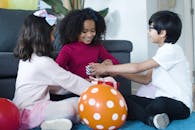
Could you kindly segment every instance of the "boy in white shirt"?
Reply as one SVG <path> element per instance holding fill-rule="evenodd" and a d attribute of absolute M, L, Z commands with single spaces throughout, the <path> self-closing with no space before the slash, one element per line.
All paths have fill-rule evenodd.
<path fill-rule="evenodd" d="M 193 104 L 192 101 L 192 85 L 190 71 L 189 67 L 188 62 L 181 47 L 179 45 L 175 44 L 179 38 L 181 34 L 182 27 L 182 23 L 180 19 L 176 13 L 169 11 L 160 11 L 153 14 L 149 20 L 149 36 L 152 42 L 160 46 L 155 55 L 152 59 L 147 60 L 140 63 L 131 63 L 116 65 L 112 65 L 106 66 L 94 63 L 89 66 L 94 75 L 100 74 L 113 73 L 123 76 L 131 80 L 135 81 L 139 83 L 147 84 L 151 83 L 156 86 L 155 95 L 154 93 L 155 98 L 153 99 L 131 95 L 125 97 L 127 103 L 128 109 L 128 120 L 139 120 L 150 126 L 152 126 L 158 129 L 163 129 L 167 127 L 172 120 L 184 119 L 188 117 L 191 113 Z M 148 72 L 144 75 L 135 74 L 144 71 Z"/>

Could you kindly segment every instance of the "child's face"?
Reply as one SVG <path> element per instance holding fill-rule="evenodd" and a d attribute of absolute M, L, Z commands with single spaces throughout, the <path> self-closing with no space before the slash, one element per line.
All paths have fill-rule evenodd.
<path fill-rule="evenodd" d="M 56 29 L 56 27 L 54 27 L 51 33 L 50 38 L 51 42 L 53 42 L 55 40 L 55 36 L 54 36 Z"/>
<path fill-rule="evenodd" d="M 152 25 L 149 26 L 148 35 L 152 43 L 155 43 L 159 45 L 160 46 L 164 44 L 165 36 L 162 30 L 158 35 L 157 29 L 156 31 L 155 27 L 154 29 Z"/>
<path fill-rule="evenodd" d="M 82 42 L 86 44 L 90 44 L 95 36 L 96 35 L 96 31 L 95 22 L 92 20 L 85 20 L 84 22 L 83 29 L 80 35 L 79 34 L 79 38 L 78 38 L 80 42 Z"/>

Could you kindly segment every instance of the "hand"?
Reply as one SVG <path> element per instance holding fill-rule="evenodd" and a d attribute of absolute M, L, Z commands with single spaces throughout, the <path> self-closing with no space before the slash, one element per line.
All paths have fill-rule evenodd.
<path fill-rule="evenodd" d="M 112 60 L 108 59 L 104 60 L 101 64 L 109 65 L 113 65 L 113 64 Z"/>
<path fill-rule="evenodd" d="M 90 76 L 95 76 L 96 78 L 100 76 L 101 75 L 94 75 L 93 71 L 90 66 L 90 64 L 94 64 L 96 63 L 92 62 L 90 63 L 89 64 L 89 65 L 86 66 L 86 74 Z M 96 64 L 100 64 L 101 63 L 97 63 Z"/>
<path fill-rule="evenodd" d="M 91 71 L 91 75 L 107 75 L 106 70 L 106 66 L 108 65 L 96 63 L 90 63 L 89 66 Z"/>
<path fill-rule="evenodd" d="M 96 64 L 93 62 L 89 63 L 89 64 L 88 67 L 90 71 L 90 75 L 93 76 L 97 77 L 104 76 L 102 77 L 107 76 L 109 76 L 114 77 L 118 75 L 116 73 L 112 73 L 108 72 L 110 73 L 106 72 L 106 76 L 105 74 L 101 74 L 100 76 L 100 74 L 96 75 L 92 75 L 91 72 L 91 67 L 89 65 L 91 65 Z M 112 61 L 109 59 L 104 60 L 102 63 L 96 63 L 97 66 L 97 64 L 109 65 L 113 65 Z M 89 74 L 88 73 L 88 75 L 89 75 Z"/>
<path fill-rule="evenodd" d="M 116 81 L 113 77 L 108 76 L 108 77 L 101 78 L 102 83 L 105 84 L 109 85 L 114 88 L 117 89 L 119 88 L 120 83 Z M 100 81 L 99 83 L 101 83 Z"/>

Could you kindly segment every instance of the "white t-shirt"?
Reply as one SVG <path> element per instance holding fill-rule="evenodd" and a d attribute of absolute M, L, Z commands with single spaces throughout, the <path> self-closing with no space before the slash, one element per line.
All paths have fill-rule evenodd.
<path fill-rule="evenodd" d="M 50 100 L 49 93 L 49 91 L 60 94 L 64 94 L 72 92 L 73 93 L 79 95 L 90 86 L 93 85 L 82 78 L 61 68 L 52 58 L 44 56 L 37 56 L 36 54 L 32 54 L 31 60 L 24 61 L 20 60 L 18 70 L 16 82 L 16 87 L 15 96 L 13 100 L 14 103 L 21 109 L 25 108 L 29 108 L 35 103 L 42 101 L 46 101 Z M 54 87 L 49 87 L 49 86 L 53 86 Z"/>
<path fill-rule="evenodd" d="M 165 43 L 163 46 L 158 49 L 156 54 L 153 58 L 160 66 L 153 69 L 152 80 L 152 84 L 153 84 L 157 87 L 156 90 L 155 97 L 163 96 L 171 98 L 182 102 L 192 110 L 193 106 L 192 97 L 192 85 L 190 71 L 189 65 L 185 56 L 184 55 L 183 51 L 179 45 L 175 44 L 173 44 Z"/>

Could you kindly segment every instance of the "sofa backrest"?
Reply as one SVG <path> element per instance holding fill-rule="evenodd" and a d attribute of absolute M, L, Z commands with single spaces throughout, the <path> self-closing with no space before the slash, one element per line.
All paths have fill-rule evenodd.
<path fill-rule="evenodd" d="M 16 10 L 4 9 L 0 8 L 0 97 L 6 97 L 4 98 L 12 99 L 14 95 L 15 87 L 15 80 L 17 72 L 18 61 L 14 56 L 12 52 L 13 52 L 13 48 L 14 48 L 17 41 L 17 38 L 22 25 L 26 16 L 32 13 L 33 11 Z"/>
<path fill-rule="evenodd" d="M 22 10 L 18 10 L 2 9 L 0 8 L 0 41 L 0 52 L 12 52 L 15 45 L 16 44 L 18 35 L 21 27 L 27 15 L 31 14 L 33 11 Z"/>
<path fill-rule="evenodd" d="M 0 52 L 0 97 L 9 98 L 7 99 L 12 99 L 14 95 L 15 87 L 15 79 L 17 75 L 18 63 L 18 59 L 15 58 L 12 52 Z M 108 51 L 119 60 L 120 63 L 126 63 L 130 62 L 130 54 L 132 50 L 132 44 L 130 41 L 118 40 L 105 40 L 104 39 L 103 44 Z M 116 77 L 116 80 L 121 83 L 120 84 L 119 90 L 122 94 L 126 95 L 131 94 L 131 81 L 121 77 Z"/>

